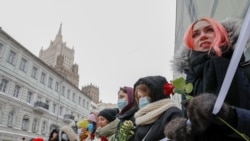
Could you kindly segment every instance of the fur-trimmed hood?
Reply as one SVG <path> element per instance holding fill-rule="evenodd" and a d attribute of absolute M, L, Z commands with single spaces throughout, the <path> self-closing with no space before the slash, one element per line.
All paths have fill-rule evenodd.
<path fill-rule="evenodd" d="M 185 71 L 189 66 L 188 60 L 190 55 L 190 49 L 183 44 L 185 43 L 182 43 L 179 48 L 179 50 L 177 50 L 173 60 L 171 61 L 172 65 L 172 67 L 173 71 L 181 73 L 185 72 Z M 243 22 L 243 20 L 241 19 L 228 18 L 220 22 L 222 23 L 222 24 L 225 28 L 227 30 L 230 42 L 229 48 L 230 48 L 234 49 L 241 29 L 241 26 Z M 250 41 L 248 41 L 247 47 L 249 47 L 250 45 Z"/>

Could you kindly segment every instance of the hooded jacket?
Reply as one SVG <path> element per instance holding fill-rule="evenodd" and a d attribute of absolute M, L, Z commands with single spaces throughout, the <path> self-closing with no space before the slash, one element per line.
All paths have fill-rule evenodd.
<path fill-rule="evenodd" d="M 174 118 L 182 116 L 182 112 L 178 107 L 175 102 L 169 99 L 169 96 L 164 95 L 163 88 L 164 85 L 167 81 L 164 77 L 160 76 L 149 76 L 141 78 L 135 83 L 134 87 L 135 89 L 137 85 L 142 84 L 146 84 L 149 88 L 151 90 L 151 94 L 150 96 L 151 102 L 147 105 L 142 108 L 141 108 L 135 113 L 135 117 L 136 129 L 135 133 L 131 140 L 136 141 L 157 141 L 162 139 L 165 137 L 164 132 L 164 128 L 166 124 Z"/>
<path fill-rule="evenodd" d="M 225 75 L 231 59 L 240 31 L 242 20 L 238 19 L 227 19 L 221 22 L 227 31 L 229 36 L 230 44 L 227 50 L 222 50 L 222 56 L 218 57 L 212 53 L 191 51 L 183 45 L 177 53 L 173 61 L 173 67 L 175 71 L 186 74 L 186 81 L 192 83 L 194 87 L 192 94 L 194 97 L 203 93 L 213 93 L 218 95 L 219 91 L 224 80 Z M 250 84 L 243 67 L 239 64 L 237 67 L 235 74 L 226 97 L 225 102 L 231 105 L 239 107 L 245 109 L 250 109 Z M 225 131 L 211 125 L 201 136 L 197 136 L 197 140 L 201 141 L 214 140 L 214 141 L 221 140 L 226 140 L 231 141 L 241 140 L 243 139 L 234 134 L 233 136 L 233 132 L 229 133 L 224 133 Z M 246 130 L 247 126 L 239 123 L 242 123 L 238 121 L 237 129 L 242 129 Z M 247 117 L 242 116 L 238 118 L 242 121 L 248 121 Z M 244 55 L 242 55 L 241 62 L 245 61 Z M 247 46 L 249 47 L 249 41 Z"/>
<path fill-rule="evenodd" d="M 184 46 L 180 47 L 180 50 L 178 50 L 176 56 L 172 62 L 174 71 L 178 71 L 178 72 L 186 74 L 186 81 L 192 83 L 194 87 L 193 91 L 191 95 L 195 96 L 205 92 L 218 94 L 224 79 L 229 64 L 239 35 L 242 22 L 242 20 L 238 19 L 227 19 L 221 22 L 227 31 L 229 36 L 230 44 L 227 50 L 223 50 L 223 53 L 221 57 L 218 57 L 211 52 L 209 55 L 207 52 L 198 52 L 191 50 Z M 226 102 L 232 105 L 242 108 L 250 109 L 250 84 L 243 67 L 238 65 L 232 82 L 225 101 Z M 242 63 L 245 59 L 243 54 L 241 61 Z"/>

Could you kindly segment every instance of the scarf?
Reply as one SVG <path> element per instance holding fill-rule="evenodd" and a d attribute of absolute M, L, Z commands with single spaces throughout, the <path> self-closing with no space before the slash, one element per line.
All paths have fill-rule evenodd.
<path fill-rule="evenodd" d="M 137 112 L 135 114 L 135 121 L 136 125 L 143 125 L 150 124 L 156 121 L 161 115 L 163 113 L 168 109 L 171 107 L 178 107 L 176 103 L 172 100 L 170 99 L 163 99 L 149 104 L 142 108 Z"/>
<path fill-rule="evenodd" d="M 119 122 L 119 119 L 116 118 L 116 119 L 105 126 L 101 128 L 102 127 L 97 128 L 96 132 L 96 136 L 99 137 L 105 136 L 106 137 L 112 136 L 115 132 L 116 129 Z"/>

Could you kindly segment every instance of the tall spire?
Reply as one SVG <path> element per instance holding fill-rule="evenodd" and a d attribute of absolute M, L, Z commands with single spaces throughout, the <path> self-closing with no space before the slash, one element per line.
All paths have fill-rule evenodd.
<path fill-rule="evenodd" d="M 62 33 L 62 24 L 61 22 L 60 27 L 58 32 L 58 36 L 59 34 L 61 37 Z"/>
<path fill-rule="evenodd" d="M 58 44 L 63 44 L 62 33 L 62 23 L 60 23 L 60 27 L 57 35 L 56 35 L 54 43 L 56 44 L 60 43 Z"/>

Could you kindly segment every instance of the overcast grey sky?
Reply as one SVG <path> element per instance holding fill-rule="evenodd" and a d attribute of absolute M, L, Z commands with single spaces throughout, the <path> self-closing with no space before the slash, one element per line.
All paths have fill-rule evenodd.
<path fill-rule="evenodd" d="M 138 78 L 150 75 L 160 75 L 165 76 L 168 80 L 172 79 L 172 73 L 169 60 L 173 59 L 175 31 L 175 7 L 176 2 L 173 0 L 127 0 L 125 1 L 117 0 L 27 0 L 1 0 L 0 17 L 0 27 L 30 51 L 37 56 L 41 48 L 47 49 L 51 40 L 54 40 L 62 22 L 62 29 L 63 41 L 67 42 L 67 46 L 75 49 L 75 61 L 79 66 L 80 83 L 79 88 L 91 83 L 99 88 L 100 92 L 100 100 L 109 103 L 116 103 L 117 99 L 117 93 L 120 86 L 132 86 Z"/>

